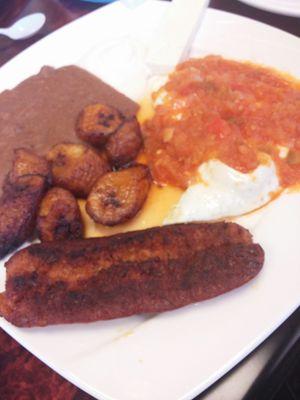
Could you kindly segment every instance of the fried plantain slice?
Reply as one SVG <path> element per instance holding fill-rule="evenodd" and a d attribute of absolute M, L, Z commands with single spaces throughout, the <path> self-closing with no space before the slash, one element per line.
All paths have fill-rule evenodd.
<path fill-rule="evenodd" d="M 99 179 L 93 188 L 86 202 L 86 211 L 94 221 L 105 225 L 112 226 L 126 221 L 135 216 L 141 208 L 147 197 L 151 184 L 151 176 L 148 167 L 137 163 L 136 165 L 126 169 L 108 173 Z"/>
<path fill-rule="evenodd" d="M 11 184 L 13 185 L 17 183 L 19 178 L 26 175 L 39 175 L 46 178 L 49 185 L 51 181 L 51 173 L 50 169 L 49 164 L 46 159 L 42 157 L 37 155 L 31 150 L 24 148 L 19 148 L 14 150 L 14 154 L 13 165 L 6 179 L 6 184 Z"/>
<path fill-rule="evenodd" d="M 53 185 L 61 187 L 70 191 L 77 197 L 81 197 L 86 198 L 97 179 L 110 170 L 109 164 L 105 155 L 101 153 L 98 153 L 87 145 L 70 143 L 62 143 L 54 146 L 47 154 L 47 158 L 50 163 L 53 179 Z"/>
<path fill-rule="evenodd" d="M 0 315 L 17 326 L 29 327 L 53 324 L 87 322 L 117 318 L 143 313 L 154 313 L 166 311 L 211 298 L 227 292 L 244 284 L 256 276 L 264 265 L 264 252 L 260 245 L 253 243 L 250 232 L 235 223 L 215 222 L 217 223 L 188 223 L 157 227 L 139 231 L 123 233 L 107 237 L 68 241 L 52 242 L 33 244 L 14 255 L 6 264 L 6 291 L 0 294 Z"/>
<path fill-rule="evenodd" d="M 134 116 L 132 119 L 125 121 L 121 127 L 114 133 L 110 135 L 105 145 L 108 157 L 110 161 L 114 166 L 119 167 L 123 166 L 129 163 L 135 159 L 139 152 L 142 146 L 142 137 L 140 127 L 137 120 Z"/>
<path fill-rule="evenodd" d="M 37 210 L 47 186 L 45 178 L 40 175 L 25 175 L 16 179 L 14 185 L 6 184 L 3 194 L 0 200 L 0 257 L 2 257 L 15 248 L 20 245 L 32 235 L 35 226 Z"/>
<path fill-rule="evenodd" d="M 110 135 L 116 131 L 121 125 L 123 123 L 124 117 L 118 110 L 112 107 L 99 103 L 86 106 L 80 114 L 77 123 L 76 128 L 77 134 L 81 140 L 85 141 L 95 146 L 102 146 Z"/>
<path fill-rule="evenodd" d="M 70 240 L 83 238 L 83 225 L 79 208 L 76 199 L 72 194 L 72 193 L 62 188 L 54 187 L 47 192 L 40 205 L 37 218 L 37 226 L 38 236 L 42 242 L 46 241 L 65 240 Z"/>

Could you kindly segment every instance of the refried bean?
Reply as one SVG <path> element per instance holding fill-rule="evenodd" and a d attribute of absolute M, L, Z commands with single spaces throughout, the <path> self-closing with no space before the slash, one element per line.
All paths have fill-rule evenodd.
<path fill-rule="evenodd" d="M 90 73 L 76 66 L 67 66 L 57 69 L 46 66 L 38 74 L 27 79 L 11 90 L 4 91 L 0 96 L 0 147 L 2 151 L 0 159 L 0 188 L 5 177 L 10 168 L 13 155 L 13 149 L 21 147 L 31 148 L 41 155 L 45 154 L 52 145 L 63 141 L 78 142 L 75 130 L 75 124 L 79 113 L 86 105 L 99 102 L 113 106 L 121 111 L 125 116 L 130 117 L 134 116 L 138 109 L 138 105 Z"/>

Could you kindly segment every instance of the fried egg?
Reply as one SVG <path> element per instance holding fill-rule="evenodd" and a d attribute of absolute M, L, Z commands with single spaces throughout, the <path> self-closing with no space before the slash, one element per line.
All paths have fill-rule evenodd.
<path fill-rule="evenodd" d="M 201 179 L 200 183 L 190 185 L 181 196 L 178 202 L 170 211 L 163 223 L 168 224 L 183 222 L 200 221 L 208 221 L 241 215 L 252 211 L 261 207 L 270 201 L 280 191 L 280 184 L 276 173 L 276 169 L 275 165 L 269 156 L 265 156 L 265 162 L 261 164 L 251 173 L 242 173 L 215 159 L 210 160 L 202 164 L 198 169 L 199 174 Z"/>

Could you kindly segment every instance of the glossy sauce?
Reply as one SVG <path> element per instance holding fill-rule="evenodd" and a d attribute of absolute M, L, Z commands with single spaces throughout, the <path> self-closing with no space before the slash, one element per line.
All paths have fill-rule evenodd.
<path fill-rule="evenodd" d="M 300 83 L 270 69 L 250 64 L 226 60 L 216 56 L 209 56 L 202 59 L 191 59 L 177 66 L 166 85 L 153 95 L 155 110 L 154 116 L 144 123 L 143 127 L 146 155 L 155 181 L 161 184 L 170 184 L 184 189 L 197 179 L 197 169 L 201 163 L 213 158 L 218 159 L 240 172 L 249 173 L 259 165 L 261 152 L 270 154 L 275 162 L 282 186 L 287 187 L 300 183 Z M 286 158 L 281 158 L 280 148 L 288 148 L 289 152 Z"/>

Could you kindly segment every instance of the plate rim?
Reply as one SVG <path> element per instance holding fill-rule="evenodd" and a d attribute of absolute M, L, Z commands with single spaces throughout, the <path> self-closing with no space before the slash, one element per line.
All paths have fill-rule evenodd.
<path fill-rule="evenodd" d="M 276 6 L 275 7 L 269 6 L 267 2 L 263 2 L 260 0 L 259 4 L 256 3 L 256 0 L 253 3 L 253 0 L 238 0 L 241 2 L 247 5 L 255 8 L 261 10 L 269 12 L 280 15 L 291 17 L 299 17 L 300 15 L 300 10 L 284 9 L 282 7 Z"/>

